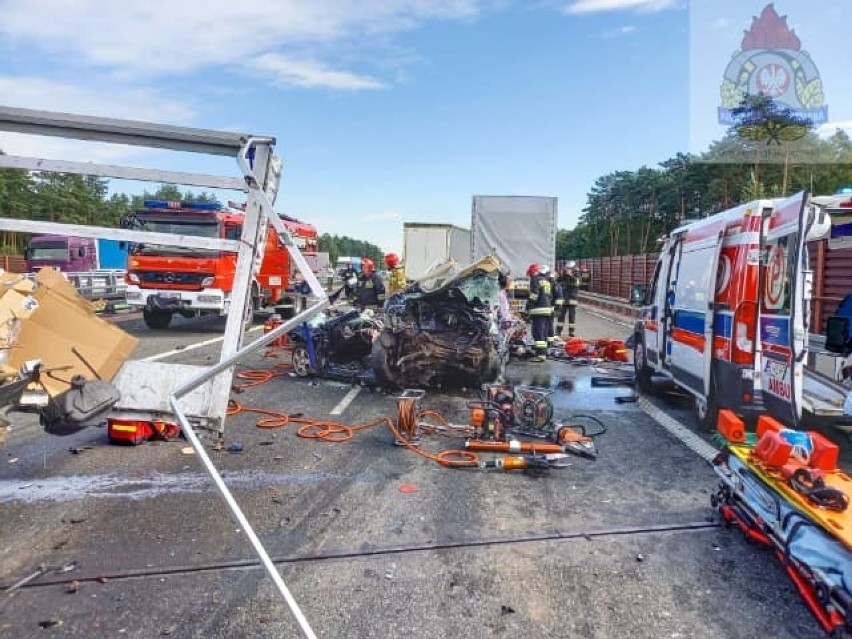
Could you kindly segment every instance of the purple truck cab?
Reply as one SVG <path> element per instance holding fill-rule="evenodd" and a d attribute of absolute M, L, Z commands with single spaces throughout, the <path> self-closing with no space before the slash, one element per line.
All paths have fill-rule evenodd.
<path fill-rule="evenodd" d="M 32 237 L 26 251 L 27 272 L 34 272 L 43 267 L 52 267 L 64 272 L 84 272 L 93 270 L 97 268 L 97 255 L 96 240 L 89 238 L 54 235 L 41 235 Z"/>

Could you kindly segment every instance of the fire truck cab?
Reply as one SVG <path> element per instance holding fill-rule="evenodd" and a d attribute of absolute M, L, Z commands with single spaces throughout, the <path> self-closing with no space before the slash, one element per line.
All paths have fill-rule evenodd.
<path fill-rule="evenodd" d="M 801 417 L 804 362 L 807 356 L 812 274 L 809 269 L 806 242 L 827 235 L 831 222 L 824 209 L 803 192 L 786 199 L 754 201 L 677 228 L 662 240 L 661 252 L 643 304 L 641 319 L 635 324 L 634 363 L 638 387 L 650 391 L 652 375 L 663 376 L 693 396 L 698 417 L 707 428 L 714 428 L 719 408 L 729 408 L 748 420 L 765 411 L 794 428 Z"/>
<path fill-rule="evenodd" d="M 131 246 L 128 258 L 126 300 L 129 306 L 142 309 L 145 324 L 152 329 L 166 329 L 175 313 L 188 317 L 204 314 L 228 314 L 238 255 L 232 253 L 173 246 L 136 244 Z M 225 207 L 217 202 L 180 202 L 157 200 L 145 200 L 143 209 L 132 214 L 127 225 L 149 231 L 239 240 L 242 232 L 243 211 L 231 206 Z M 252 284 L 250 301 L 246 313 L 247 319 L 260 307 L 280 301 L 290 283 L 291 267 L 288 250 L 279 241 L 277 232 L 272 226 L 268 229 L 265 252 L 261 266 Z M 310 225 L 287 218 L 283 220 L 303 254 L 317 251 L 317 230 Z"/>

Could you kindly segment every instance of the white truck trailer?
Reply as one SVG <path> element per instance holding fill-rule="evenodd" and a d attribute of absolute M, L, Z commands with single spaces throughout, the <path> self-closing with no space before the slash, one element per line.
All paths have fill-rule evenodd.
<path fill-rule="evenodd" d="M 433 267 L 451 259 L 463 266 L 471 264 L 471 230 L 447 224 L 421 223 L 404 223 L 404 266 L 407 279 L 417 280 Z"/>
<path fill-rule="evenodd" d="M 555 249 L 558 219 L 558 202 L 556 197 L 532 196 L 472 196 L 471 238 L 472 262 L 490 255 L 494 256 L 507 268 L 512 278 L 523 278 L 530 263 L 555 266 Z"/>

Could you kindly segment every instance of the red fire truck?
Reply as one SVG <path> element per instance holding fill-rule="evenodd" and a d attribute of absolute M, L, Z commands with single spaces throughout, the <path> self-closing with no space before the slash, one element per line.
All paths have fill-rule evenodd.
<path fill-rule="evenodd" d="M 206 314 L 224 315 L 228 312 L 237 260 L 236 253 L 201 250 L 175 246 L 136 244 L 131 247 L 128 258 L 126 300 L 129 306 L 141 308 L 146 325 L 152 329 L 167 329 L 174 314 L 190 317 Z M 149 231 L 239 240 L 241 236 L 244 212 L 232 204 L 225 206 L 217 202 L 201 202 L 146 200 L 143 208 L 132 215 L 128 225 Z M 287 248 L 280 244 L 277 232 L 270 226 L 262 265 L 252 285 L 251 302 L 247 311 L 247 318 L 259 307 L 284 302 L 291 281 L 291 264 Z M 303 254 L 317 253 L 317 229 L 313 226 L 282 215 L 285 223 Z"/>

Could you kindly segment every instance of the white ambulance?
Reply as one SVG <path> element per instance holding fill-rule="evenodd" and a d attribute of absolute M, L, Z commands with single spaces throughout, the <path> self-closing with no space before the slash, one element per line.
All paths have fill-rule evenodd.
<path fill-rule="evenodd" d="M 812 277 L 809 267 L 806 242 L 826 236 L 830 228 L 830 216 L 805 191 L 787 199 L 754 201 L 677 228 L 663 239 L 660 256 L 644 300 L 641 320 L 635 324 L 634 363 L 638 387 L 650 391 L 652 375 L 664 376 L 694 396 L 698 417 L 707 428 L 715 427 L 719 408 L 728 408 L 747 419 L 765 411 L 794 428 L 801 417 L 803 369 L 807 353 Z"/>

